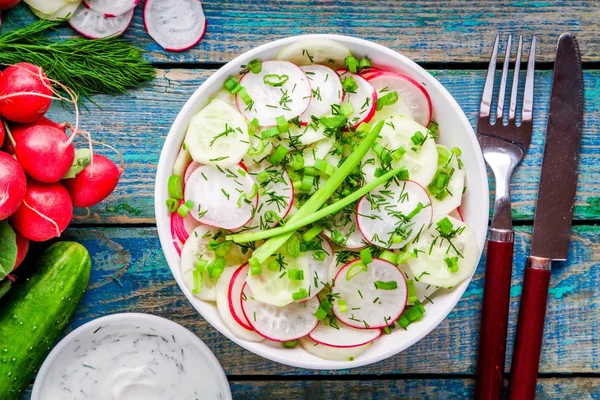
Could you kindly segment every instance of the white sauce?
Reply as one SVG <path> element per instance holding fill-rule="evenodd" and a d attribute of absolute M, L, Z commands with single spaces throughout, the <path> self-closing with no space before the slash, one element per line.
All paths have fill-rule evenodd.
<path fill-rule="evenodd" d="M 199 400 L 223 399 L 222 390 L 218 379 L 200 351 L 188 338 L 159 326 L 152 327 L 150 322 L 137 322 L 133 325 L 126 322 L 115 322 L 104 325 L 72 342 L 63 349 L 52 365 L 50 371 L 41 386 L 42 399 L 63 400 Z"/>

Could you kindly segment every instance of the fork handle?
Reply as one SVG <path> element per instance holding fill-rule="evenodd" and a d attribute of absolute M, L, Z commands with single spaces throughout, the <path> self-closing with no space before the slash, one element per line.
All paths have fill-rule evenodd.
<path fill-rule="evenodd" d="M 483 300 L 479 340 L 479 347 L 475 396 L 480 400 L 498 400 L 502 399 L 508 319 L 511 280 L 514 245 L 514 234 L 512 230 L 491 228 L 488 243 L 484 282 Z"/>

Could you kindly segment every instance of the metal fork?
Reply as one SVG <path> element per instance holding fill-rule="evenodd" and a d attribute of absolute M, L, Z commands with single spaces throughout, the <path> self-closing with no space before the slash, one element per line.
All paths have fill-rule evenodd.
<path fill-rule="evenodd" d="M 514 234 L 512 226 L 510 191 L 510 183 L 513 171 L 526 154 L 531 141 L 532 131 L 533 97 L 536 37 L 532 38 L 528 62 L 523 101 L 521 123 L 517 126 L 517 97 L 519 89 L 519 74 L 523 42 L 523 37 L 519 36 L 508 115 L 508 123 L 504 124 L 505 93 L 509 69 L 512 35 L 508 37 L 495 116 L 490 116 L 499 43 L 499 35 L 497 35 L 489 65 L 481 102 L 477 127 L 478 139 L 485 159 L 494 176 L 496 187 L 494 209 L 488 242 L 479 345 L 476 388 L 476 399 L 498 399 L 502 398 L 511 278 L 514 243 Z"/>

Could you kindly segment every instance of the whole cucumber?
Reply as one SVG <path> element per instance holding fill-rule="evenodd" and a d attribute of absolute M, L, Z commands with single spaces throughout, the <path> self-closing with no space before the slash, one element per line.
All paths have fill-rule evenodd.
<path fill-rule="evenodd" d="M 6 400 L 19 398 L 21 393 L 27 388 L 33 376 L 71 318 L 88 284 L 91 270 L 91 260 L 88 251 L 80 244 L 73 242 L 58 242 L 46 249 L 38 261 L 39 265 L 32 277 L 21 283 L 17 283 L 0 303 L 0 399 Z"/>

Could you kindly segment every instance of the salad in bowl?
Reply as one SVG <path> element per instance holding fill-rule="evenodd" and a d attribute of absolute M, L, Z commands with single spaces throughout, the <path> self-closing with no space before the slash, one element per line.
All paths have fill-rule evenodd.
<path fill-rule="evenodd" d="M 481 254 L 487 220 L 487 186 L 481 154 L 464 114 L 439 83 L 416 65 L 388 49 L 361 40 L 329 35 L 315 35 L 275 41 L 235 59 L 210 78 L 187 103 L 170 132 L 160 161 L 156 196 L 157 220 L 161 241 L 172 271 L 187 297 L 208 321 L 233 340 L 256 353 L 287 364 L 315 368 L 342 368 L 361 365 L 392 355 L 409 346 L 436 326 L 457 302 L 473 274 Z"/>

